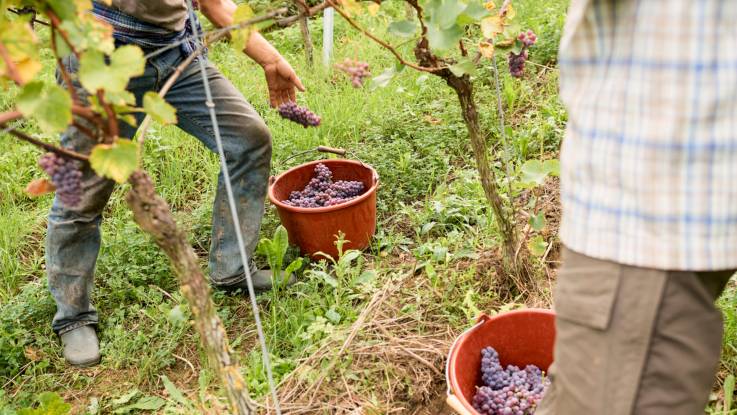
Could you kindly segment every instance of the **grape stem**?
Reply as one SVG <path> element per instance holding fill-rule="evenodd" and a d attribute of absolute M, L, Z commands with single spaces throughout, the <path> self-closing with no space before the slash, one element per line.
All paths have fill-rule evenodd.
<path fill-rule="evenodd" d="M 103 90 L 98 90 L 96 94 L 99 103 L 105 111 L 107 118 L 107 126 L 104 130 L 106 137 L 104 137 L 103 142 L 111 142 L 118 137 L 119 133 L 118 121 L 115 113 L 111 105 L 105 99 Z M 59 34 L 78 60 L 80 55 L 78 50 L 74 46 L 70 40 L 67 33 L 61 28 L 61 21 L 52 10 L 47 10 L 46 13 L 51 23 L 52 29 L 52 34 L 55 30 Z M 64 65 L 59 65 L 60 69 Z M 67 85 L 71 88 L 71 83 Z M 66 77 L 64 82 L 67 82 Z"/>
<path fill-rule="evenodd" d="M 51 33 L 51 47 L 53 52 L 56 59 L 57 65 L 60 71 L 62 77 L 66 86 L 74 103 L 78 103 L 78 97 L 70 76 L 66 68 L 58 54 L 58 50 L 56 40 L 56 32 L 55 28 L 52 28 Z"/>
<path fill-rule="evenodd" d="M 74 159 L 85 163 L 89 162 L 89 157 L 83 154 L 70 150 L 55 146 L 51 144 L 42 141 L 13 128 L 7 128 L 5 124 L 0 124 L 0 128 L 2 128 L 10 134 L 21 140 L 28 142 L 47 151 L 55 153 L 63 157 Z"/>
<path fill-rule="evenodd" d="M 375 42 L 391 52 L 403 65 L 407 66 L 419 71 L 431 73 L 447 68 L 445 67 L 424 67 L 408 61 L 404 59 L 400 53 L 392 46 L 374 35 L 367 30 L 358 25 L 348 14 L 335 4 L 333 0 L 325 0 L 332 7 L 352 26 Z"/>

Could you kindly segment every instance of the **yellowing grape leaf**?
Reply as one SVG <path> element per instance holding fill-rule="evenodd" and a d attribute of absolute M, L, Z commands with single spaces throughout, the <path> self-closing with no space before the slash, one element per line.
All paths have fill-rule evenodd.
<path fill-rule="evenodd" d="M 28 195 L 32 197 L 36 197 L 53 192 L 55 191 L 55 187 L 51 182 L 46 179 L 35 179 L 30 182 L 25 189 L 25 191 Z"/>
<path fill-rule="evenodd" d="M 113 144 L 99 144 L 94 147 L 89 157 L 89 161 L 92 168 L 98 175 L 112 179 L 119 183 L 124 183 L 128 178 L 136 169 L 138 165 L 138 145 L 135 141 L 124 139 L 119 139 Z"/>
<path fill-rule="evenodd" d="M 344 10 L 349 16 L 362 14 L 363 10 L 361 3 L 355 0 L 340 0 L 339 2 Z"/>
<path fill-rule="evenodd" d="M 493 43 L 486 41 L 480 41 L 478 45 L 479 49 L 480 52 L 483 57 L 489 59 L 493 57 L 495 49 Z"/>
<path fill-rule="evenodd" d="M 376 16 L 378 13 L 380 9 L 380 5 L 375 3 L 372 3 L 368 5 L 367 8 L 368 11 L 371 16 Z"/>
<path fill-rule="evenodd" d="M 37 44 L 38 40 L 35 33 L 27 22 L 23 19 L 16 19 L 18 20 L 6 21 L 0 20 L 0 39 L 6 47 L 11 59 L 14 63 L 21 81 L 25 83 L 33 79 L 38 73 L 42 67 L 38 54 Z M 0 76 L 8 76 L 7 67 L 0 59 Z"/>
<path fill-rule="evenodd" d="M 488 39 L 492 39 L 498 34 L 503 32 L 503 24 L 501 16 L 490 16 L 481 20 L 481 29 L 484 37 Z"/>
<path fill-rule="evenodd" d="M 248 26 L 241 29 L 231 31 L 231 45 L 239 52 L 245 49 L 251 34 L 254 30 L 254 26 Z M 254 13 L 250 6 L 246 3 L 241 3 L 237 8 L 233 16 L 234 19 L 233 24 L 238 24 L 254 17 Z"/>
<path fill-rule="evenodd" d="M 176 109 L 168 103 L 160 96 L 155 92 L 149 91 L 144 95 L 143 102 L 144 109 L 148 115 L 150 115 L 154 120 L 163 124 L 173 124 L 177 122 Z"/>
<path fill-rule="evenodd" d="M 494 1 L 490 0 L 484 3 L 484 7 L 489 11 L 491 12 L 492 11 L 496 8 Z"/>
<path fill-rule="evenodd" d="M 508 20 L 513 20 L 515 16 L 516 18 L 516 10 L 513 6 L 511 2 L 509 2 L 506 7 L 506 8 L 500 11 L 500 15 Z"/>

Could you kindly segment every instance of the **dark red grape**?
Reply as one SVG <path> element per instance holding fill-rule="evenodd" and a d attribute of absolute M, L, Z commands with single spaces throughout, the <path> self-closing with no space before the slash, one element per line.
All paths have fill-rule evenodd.
<path fill-rule="evenodd" d="M 347 181 L 341 180 L 333 182 L 332 178 L 334 173 L 323 163 L 318 163 L 314 170 L 314 175 L 302 191 L 292 191 L 287 199 L 282 202 L 288 205 L 298 207 L 313 208 L 337 205 L 348 201 L 354 199 L 364 193 L 365 185 L 359 181 Z"/>
<path fill-rule="evenodd" d="M 305 127 L 312 126 L 316 127 L 320 125 L 321 119 L 320 117 L 305 107 L 298 106 L 295 102 L 286 102 L 278 107 L 278 111 L 281 117 L 288 119 Z"/>
<path fill-rule="evenodd" d="M 368 63 L 356 60 L 346 59 L 342 63 L 336 64 L 336 67 L 350 76 L 352 85 L 356 88 L 362 87 L 365 79 L 371 76 Z"/>
<path fill-rule="evenodd" d="M 543 376 L 543 372 L 537 367 L 533 365 L 529 365 L 522 369 L 516 366 L 510 365 L 503 369 L 499 360 L 498 353 L 491 347 L 487 347 L 482 350 L 481 370 L 483 386 L 479 387 L 472 401 L 474 408 L 483 415 L 530 415 L 534 413 L 549 384 L 549 379 Z"/>
<path fill-rule="evenodd" d="M 54 153 L 47 153 L 39 159 L 39 164 L 44 171 L 51 177 L 51 180 L 56 189 L 56 194 L 62 204 L 69 207 L 73 207 L 79 204 L 82 194 L 82 187 L 81 183 L 82 173 L 77 162 L 73 160 L 63 158 Z"/>

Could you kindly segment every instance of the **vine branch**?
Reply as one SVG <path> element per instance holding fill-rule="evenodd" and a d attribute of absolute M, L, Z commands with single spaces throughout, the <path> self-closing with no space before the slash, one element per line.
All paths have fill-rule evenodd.
<path fill-rule="evenodd" d="M 83 154 L 70 150 L 55 146 L 35 138 L 31 136 L 13 128 L 9 128 L 4 124 L 0 124 L 0 128 L 2 128 L 10 134 L 21 140 L 25 141 L 50 152 L 53 152 L 64 157 L 70 158 L 87 163 L 89 161 L 89 157 Z"/>
<path fill-rule="evenodd" d="M 431 73 L 444 69 L 443 67 L 424 67 L 408 61 L 404 59 L 398 51 L 392 46 L 374 35 L 356 23 L 348 14 L 335 4 L 333 0 L 326 0 L 326 2 L 332 6 L 349 24 L 381 46 L 388 50 L 404 65 L 419 71 Z"/>

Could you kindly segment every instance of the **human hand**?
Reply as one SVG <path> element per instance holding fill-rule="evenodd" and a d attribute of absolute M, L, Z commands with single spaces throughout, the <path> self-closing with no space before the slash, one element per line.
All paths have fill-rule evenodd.
<path fill-rule="evenodd" d="M 264 70 L 269 94 L 270 105 L 275 108 L 283 103 L 297 100 L 295 88 L 301 91 L 306 91 L 300 80 L 291 66 L 283 57 L 279 56 L 278 58 L 271 62 L 262 65 Z"/>

